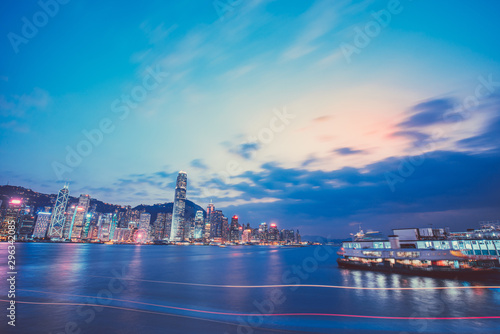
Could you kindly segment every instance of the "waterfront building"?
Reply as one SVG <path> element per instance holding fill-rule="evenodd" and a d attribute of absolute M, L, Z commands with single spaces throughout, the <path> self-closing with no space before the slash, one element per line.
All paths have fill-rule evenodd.
<path fill-rule="evenodd" d="M 240 238 L 240 226 L 238 221 L 238 217 L 239 216 L 235 215 L 231 218 L 230 230 L 229 237 L 229 241 L 232 242 L 239 242 Z"/>
<path fill-rule="evenodd" d="M 92 208 L 90 212 L 87 213 L 86 217 L 86 221 L 82 234 L 82 239 L 87 239 L 87 240 L 91 239 L 92 235 L 90 230 L 92 225 L 93 226 L 97 226 L 99 219 L 100 213 L 95 212 L 95 208 L 96 207 Z"/>
<path fill-rule="evenodd" d="M 32 239 L 32 237 L 35 225 L 35 216 L 29 214 L 25 214 L 20 217 L 19 229 L 18 234 L 18 240 L 28 240 Z"/>
<path fill-rule="evenodd" d="M 149 230 L 150 223 L 151 219 L 151 214 L 147 213 L 141 213 L 139 219 L 139 223 L 138 228 L 141 229 L 145 230 Z"/>
<path fill-rule="evenodd" d="M 211 222 L 210 220 L 211 228 L 211 234 L 210 238 L 213 239 L 217 239 L 222 240 L 223 238 L 223 218 L 224 218 L 223 214 L 221 210 L 214 210 L 211 214 Z"/>
<path fill-rule="evenodd" d="M 99 236 L 99 226 L 97 225 L 91 224 L 89 227 L 88 236 L 87 234 L 87 239 L 91 241 L 97 241 Z"/>
<path fill-rule="evenodd" d="M 65 184 L 58 194 L 54 207 L 49 228 L 48 235 L 51 239 L 63 239 L 63 232 L 65 221 L 65 214 L 69 196 L 69 189 L 67 184 Z"/>
<path fill-rule="evenodd" d="M 74 221 L 73 219 L 70 239 L 73 241 L 80 241 L 82 238 L 82 234 L 86 220 L 86 216 L 90 205 L 90 195 L 84 194 L 80 194 L 79 201 L 77 205 L 77 209 L 75 212 Z"/>
<path fill-rule="evenodd" d="M 72 205 L 68 205 L 68 207 L 65 214 L 65 220 L 63 230 L 63 239 L 70 239 L 71 235 L 72 229 L 78 208 L 76 204 Z"/>
<path fill-rule="evenodd" d="M 243 243 L 247 243 L 251 242 L 252 230 L 250 229 L 245 229 L 242 234 L 241 242 Z"/>
<path fill-rule="evenodd" d="M 127 228 L 116 228 L 113 237 L 112 241 L 123 242 L 127 242 L 130 238 L 130 236 L 131 230 Z"/>
<path fill-rule="evenodd" d="M 170 237 L 170 241 L 178 242 L 184 240 L 185 210 L 185 205 L 187 186 L 187 173 L 182 171 L 178 173 L 176 184 L 174 200 L 172 217 L 172 221 Z"/>
<path fill-rule="evenodd" d="M 155 222 L 154 220 L 153 226 L 152 237 L 153 241 L 158 241 L 163 240 L 164 236 L 166 219 L 166 213 L 158 213 Z"/>
<path fill-rule="evenodd" d="M 108 240 L 113 240 L 115 231 L 118 225 L 118 215 L 115 213 L 113 213 L 112 218 L 110 229 L 110 231 Z"/>
<path fill-rule="evenodd" d="M 266 239 L 270 242 L 275 242 L 279 241 L 279 231 L 276 224 L 271 222 L 270 227 L 268 234 L 268 239 Z"/>
<path fill-rule="evenodd" d="M 49 212 L 39 212 L 37 215 L 35 226 L 33 234 L 33 238 L 37 238 L 41 239 L 46 237 L 48 230 L 48 228 L 50 223 L 51 213 Z"/>
<path fill-rule="evenodd" d="M 168 241 L 170 240 L 171 227 L 172 223 L 172 213 L 166 213 L 165 223 L 164 234 L 163 240 Z"/>
<path fill-rule="evenodd" d="M 207 207 L 205 225 L 203 239 L 204 237 L 205 242 L 209 241 L 213 235 L 213 226 L 212 222 L 213 216 L 213 212 L 215 211 L 215 207 L 211 200 Z"/>
<path fill-rule="evenodd" d="M 0 240 L 7 240 L 9 235 L 9 226 L 14 225 L 16 232 L 19 225 L 19 221 L 23 204 L 22 200 L 18 199 L 11 199 L 8 204 L 7 208 L 3 212 L 2 219 L 0 225 Z"/>
<path fill-rule="evenodd" d="M 88 235 L 89 227 L 92 221 L 93 214 L 94 215 L 96 215 L 92 212 L 87 212 L 87 213 L 84 218 L 84 225 L 82 231 L 81 238 L 82 240 L 87 239 Z"/>
<path fill-rule="evenodd" d="M 282 229 L 281 232 L 281 236 L 280 234 L 281 241 L 283 241 L 287 243 L 295 243 L 295 235 L 294 230 L 290 230 Z"/>
<path fill-rule="evenodd" d="M 222 218 L 222 230 L 221 237 L 222 235 L 222 240 L 225 241 L 229 240 L 229 229 L 228 218 L 223 215 Z"/>
<path fill-rule="evenodd" d="M 203 238 L 204 222 L 203 211 L 201 210 L 197 210 L 199 211 L 196 211 L 194 222 L 194 233 L 193 238 L 196 239 L 201 239 Z"/>
<path fill-rule="evenodd" d="M 100 215 L 98 225 L 99 229 L 99 233 L 98 238 L 101 241 L 109 241 L 110 239 L 111 228 L 113 219 L 113 214 L 111 213 L 108 213 Z"/>
<path fill-rule="evenodd" d="M 262 243 L 263 242 L 267 242 L 268 234 L 268 232 L 267 223 L 264 222 L 259 225 L 259 237 Z"/>

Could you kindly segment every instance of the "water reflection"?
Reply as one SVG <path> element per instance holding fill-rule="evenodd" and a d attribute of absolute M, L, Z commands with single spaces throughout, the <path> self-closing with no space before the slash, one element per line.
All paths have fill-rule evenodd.
<path fill-rule="evenodd" d="M 162 284 L 161 282 L 175 282 L 241 285 L 283 284 L 283 274 L 296 266 L 300 267 L 305 260 L 314 256 L 314 247 L 284 249 L 267 247 L 177 247 L 118 245 L 22 244 L 19 261 L 22 265 L 22 279 L 20 288 L 62 293 L 58 295 L 21 291 L 20 298 L 45 302 L 87 302 L 86 298 L 71 295 L 98 296 L 99 292 L 108 288 L 114 270 L 126 273 L 127 285 L 123 290 L 112 294 L 113 299 L 138 301 L 144 304 L 110 301 L 113 306 L 133 308 L 142 311 L 170 313 L 179 311 L 161 309 L 152 304 L 209 311 L 250 313 L 259 311 L 254 302 L 260 303 L 270 296 L 272 289 L 231 289 L 215 287 Z M 301 284 L 325 284 L 368 289 L 330 289 L 305 287 L 280 289 L 287 301 L 274 307 L 273 313 L 322 313 L 379 316 L 421 316 L 443 317 L 497 315 L 500 309 L 500 291 L 496 289 L 456 289 L 436 290 L 431 288 L 473 285 L 479 282 L 457 281 L 337 268 L 333 258 L 307 271 L 307 278 L 299 280 Z M 368 333 L 375 328 L 377 332 L 468 332 L 488 329 L 499 323 L 483 321 L 463 321 L 459 322 L 357 319 L 303 316 L 295 317 L 265 318 L 260 328 L 264 332 L 269 328 L 285 331 L 292 329 L 305 332 L 315 331 L 329 333 L 348 329 Z M 23 324 L 32 328 L 42 327 L 45 332 L 59 332 L 69 320 L 80 324 L 85 332 L 98 332 L 102 328 L 111 328 L 111 332 L 141 331 L 146 314 L 111 310 L 96 312 L 95 319 L 88 325 L 73 307 L 23 306 Z M 161 333 L 175 324 L 179 328 L 191 328 L 191 332 L 219 333 L 214 324 L 182 318 L 176 319 L 150 313 L 147 325 L 148 331 Z M 219 321 L 237 323 L 236 317 L 227 315 L 197 314 L 196 316 Z M 237 333 L 234 326 L 221 332 Z M 0 288 L 5 289 L 5 283 L 0 281 Z M 187 311 L 182 311 L 184 315 L 194 316 Z M 400 288 L 412 288 L 409 290 L 396 290 Z"/>

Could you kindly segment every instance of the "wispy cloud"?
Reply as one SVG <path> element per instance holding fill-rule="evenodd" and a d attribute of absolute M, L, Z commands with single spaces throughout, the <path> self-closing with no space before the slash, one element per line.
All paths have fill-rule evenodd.
<path fill-rule="evenodd" d="M 6 96 L 4 95 L 0 95 L 0 116 L 7 117 L 11 116 L 21 118 L 26 116 L 28 112 L 33 112 L 46 110 L 47 107 L 51 101 L 50 94 L 46 91 L 37 87 L 35 87 L 31 92 L 27 94 Z"/>
<path fill-rule="evenodd" d="M 364 151 L 362 150 L 353 149 L 349 147 L 343 147 L 341 148 L 335 149 L 334 152 L 339 154 L 342 155 L 351 155 L 364 153 Z"/>
<path fill-rule="evenodd" d="M 42 89 L 36 87 L 28 94 L 6 96 L 4 95 L 0 95 L 0 127 L 17 132 L 26 133 L 30 131 L 29 123 L 30 119 L 37 113 L 43 111 L 47 111 L 48 107 L 51 102 L 51 98 L 48 92 Z"/>
<path fill-rule="evenodd" d="M 283 60 L 292 60 L 300 58 L 313 52 L 320 46 L 319 39 L 330 31 L 337 23 L 337 17 L 336 8 L 333 6 L 331 1 L 317 1 L 314 5 L 297 20 L 297 24 L 302 27 L 301 32 L 293 43 L 283 54 Z"/>
<path fill-rule="evenodd" d="M 440 99 L 434 99 L 420 103 L 412 108 L 411 111 L 412 115 L 398 125 L 398 126 L 406 128 L 424 127 L 436 124 L 449 122 L 452 120 L 445 117 L 446 114 L 452 112 L 456 103 L 453 99 L 447 98 L 442 98 Z"/>

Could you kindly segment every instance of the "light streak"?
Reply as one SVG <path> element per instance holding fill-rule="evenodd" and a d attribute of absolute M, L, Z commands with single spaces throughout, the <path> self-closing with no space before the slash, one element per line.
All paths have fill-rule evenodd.
<path fill-rule="evenodd" d="M 374 288 L 368 287 L 341 286 L 331 285 L 298 284 L 255 285 L 225 285 L 211 284 L 193 283 L 179 282 L 165 281 L 147 280 L 127 278 L 120 278 L 120 280 L 127 280 L 163 284 L 183 285 L 192 286 L 197 286 L 221 288 L 268 288 L 291 287 L 327 288 L 336 289 L 370 290 L 435 290 L 458 289 L 500 289 L 500 286 L 462 286 L 440 287 L 376 287 Z M 115 278 L 115 277 L 88 275 L 92 277 L 109 278 Z"/>
<path fill-rule="evenodd" d="M 369 319 L 398 320 L 463 320 L 496 319 L 500 319 L 500 316 L 483 316 L 461 317 L 406 317 L 384 316 L 361 315 L 328 313 L 282 313 L 268 314 L 244 313 L 222 312 L 201 310 L 168 306 L 153 304 L 148 304 L 159 307 L 176 309 L 190 312 L 199 313 L 219 315 L 240 316 L 286 317 L 309 316 L 332 317 L 364 318 Z M 168 313 L 163 313 L 137 309 L 116 306 L 84 303 L 50 302 L 40 302 L 20 301 L 16 301 L 16 303 L 24 304 L 45 305 L 68 306 L 86 306 L 103 307 L 122 310 L 156 314 L 165 315 L 173 315 Z M 9 300 L 0 299 L 0 301 L 9 303 Z"/>

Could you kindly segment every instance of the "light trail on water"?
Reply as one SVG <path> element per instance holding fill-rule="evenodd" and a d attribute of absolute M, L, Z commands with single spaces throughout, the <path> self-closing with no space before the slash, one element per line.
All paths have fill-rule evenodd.
<path fill-rule="evenodd" d="M 231 316 L 239 317 L 244 316 L 253 317 L 257 316 L 270 317 L 302 317 L 306 316 L 333 317 L 358 318 L 390 320 L 469 320 L 500 319 L 500 316 L 482 316 L 460 317 L 408 317 L 386 316 L 365 315 L 330 313 L 261 313 L 247 313 L 225 312 L 212 311 L 188 308 L 177 307 L 158 304 L 148 303 L 130 300 L 90 296 L 59 293 L 48 292 L 44 292 L 33 290 L 22 290 L 25 291 L 59 294 L 64 295 L 100 299 L 124 302 L 177 310 L 201 314 L 205 314 Z M 161 313 L 150 311 L 131 308 L 127 308 L 118 306 L 87 303 L 50 302 L 15 301 L 16 303 L 25 304 L 67 306 L 84 306 L 103 307 L 122 310 L 167 315 L 176 315 L 171 313 Z M 0 299 L 0 301 L 9 303 L 9 300 Z"/>
<path fill-rule="evenodd" d="M 105 276 L 89 275 L 91 277 L 107 278 L 109 279 L 126 280 L 162 284 L 163 284 L 195 286 L 221 288 L 241 288 L 245 289 L 254 288 L 269 288 L 292 287 L 324 288 L 337 289 L 367 290 L 437 290 L 460 289 L 500 289 L 500 286 L 463 286 L 441 287 L 368 287 L 341 286 L 331 285 L 303 284 L 286 284 L 264 285 L 225 285 L 213 284 L 191 283 L 182 282 L 164 281 L 148 280 L 127 278 L 119 277 L 121 278 Z"/>

